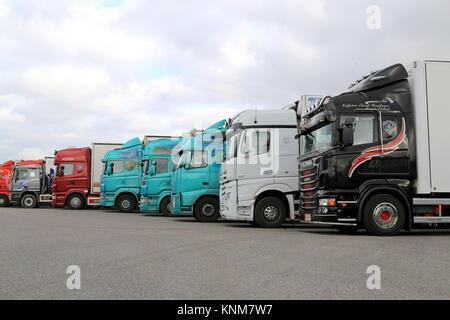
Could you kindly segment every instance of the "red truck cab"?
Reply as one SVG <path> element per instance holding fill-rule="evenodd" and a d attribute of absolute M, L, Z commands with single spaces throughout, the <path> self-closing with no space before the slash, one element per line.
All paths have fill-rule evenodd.
<path fill-rule="evenodd" d="M 0 207 L 5 207 L 9 205 L 9 190 L 10 184 L 12 177 L 12 170 L 14 165 L 14 161 L 7 161 L 0 166 Z"/>
<path fill-rule="evenodd" d="M 87 148 L 71 149 L 63 150 L 56 153 L 55 158 L 55 164 L 57 168 L 56 176 L 53 181 L 53 199 L 52 203 L 53 207 L 60 208 L 67 206 L 72 209 L 82 209 L 87 206 L 90 186 L 90 174 L 91 150 L 88 146 Z"/>

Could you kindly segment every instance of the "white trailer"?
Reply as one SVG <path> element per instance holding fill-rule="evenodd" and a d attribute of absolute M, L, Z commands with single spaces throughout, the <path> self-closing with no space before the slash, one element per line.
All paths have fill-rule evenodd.
<path fill-rule="evenodd" d="M 414 212 L 421 208 L 423 210 L 430 206 L 439 211 L 437 216 L 415 215 L 412 221 L 416 224 L 425 223 L 435 224 L 450 223 L 450 216 L 443 214 L 450 207 L 450 175 L 448 163 L 450 156 L 449 142 L 450 134 L 450 127 L 448 122 L 450 118 L 450 109 L 448 101 L 448 94 L 450 90 L 450 61 L 432 61 L 416 61 L 408 68 L 409 80 L 411 86 L 416 143 L 416 167 L 417 177 L 413 184 L 415 197 L 413 199 Z"/>
<path fill-rule="evenodd" d="M 87 199 L 87 206 L 97 206 L 100 204 L 101 182 L 101 178 L 104 172 L 104 165 L 102 160 L 107 152 L 120 148 L 124 144 L 114 143 L 92 143 L 91 148 L 91 168 L 90 172 L 91 176 L 90 187 L 90 194 Z"/>
<path fill-rule="evenodd" d="M 163 139 L 170 139 L 174 137 L 170 136 L 163 136 L 145 135 L 142 143 L 144 147 L 150 142 Z"/>

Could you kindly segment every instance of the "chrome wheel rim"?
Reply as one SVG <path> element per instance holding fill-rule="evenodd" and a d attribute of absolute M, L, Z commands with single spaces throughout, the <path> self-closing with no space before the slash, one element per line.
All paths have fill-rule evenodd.
<path fill-rule="evenodd" d="M 263 214 L 265 218 L 266 219 L 271 222 L 272 222 L 278 219 L 279 215 L 279 211 L 277 207 L 273 205 L 268 205 L 264 210 Z"/>
<path fill-rule="evenodd" d="M 130 206 L 131 205 L 129 200 L 126 200 L 122 201 L 122 207 L 126 209 L 128 209 Z"/>
<path fill-rule="evenodd" d="M 81 206 L 81 200 L 77 197 L 73 198 L 72 198 L 70 202 L 72 207 L 77 208 L 80 206 Z"/>
<path fill-rule="evenodd" d="M 24 199 L 24 203 L 26 205 L 24 206 L 31 207 L 34 205 L 34 199 L 30 198 L 32 197 L 28 197 Z"/>
<path fill-rule="evenodd" d="M 214 206 L 210 204 L 205 204 L 202 208 L 202 212 L 204 216 L 210 217 L 214 215 L 215 209 L 214 211 Z"/>
<path fill-rule="evenodd" d="M 0 205 L 4 205 L 6 202 L 6 200 L 2 197 L 0 197 Z"/>
<path fill-rule="evenodd" d="M 397 209 L 393 204 L 389 203 L 381 203 L 374 209 L 373 214 L 374 221 L 377 226 L 383 229 L 389 229 L 395 226 L 397 223 L 399 219 L 398 211 Z"/>
<path fill-rule="evenodd" d="M 172 211 L 172 209 L 170 201 L 169 201 L 166 206 L 166 209 L 168 213 L 171 213 Z"/>

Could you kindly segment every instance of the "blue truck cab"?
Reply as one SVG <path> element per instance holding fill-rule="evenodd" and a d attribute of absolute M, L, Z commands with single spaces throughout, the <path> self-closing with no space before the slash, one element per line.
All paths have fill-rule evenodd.
<path fill-rule="evenodd" d="M 138 137 L 126 142 L 120 149 L 109 151 L 102 160 L 104 164 L 104 172 L 101 181 L 101 189 L 100 206 L 107 207 L 114 207 L 119 209 L 123 212 L 131 212 L 138 207 L 140 196 L 142 173 L 141 163 L 143 154 L 143 145 Z"/>
<path fill-rule="evenodd" d="M 220 187 L 219 178 L 220 168 L 224 159 L 225 143 L 226 120 L 222 120 L 204 131 L 191 130 L 191 137 L 181 148 L 179 153 L 180 157 L 178 163 L 174 169 L 172 177 L 172 215 L 193 215 L 198 221 L 205 222 L 215 222 L 219 217 L 219 193 Z"/>
<path fill-rule="evenodd" d="M 173 156 L 179 156 L 177 151 L 182 145 L 184 140 L 180 139 L 163 139 L 150 142 L 145 148 L 142 161 L 143 175 L 141 190 L 140 207 L 141 212 L 150 213 L 162 213 L 167 216 L 171 216 L 171 187 L 173 166 Z"/>

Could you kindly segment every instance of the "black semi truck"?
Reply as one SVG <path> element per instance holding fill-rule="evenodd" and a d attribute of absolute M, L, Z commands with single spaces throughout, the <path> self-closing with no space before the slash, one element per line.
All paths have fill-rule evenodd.
<path fill-rule="evenodd" d="M 414 228 L 450 228 L 450 103 L 448 97 L 450 90 L 450 62 L 440 61 L 419 61 L 406 68 L 400 63 L 365 76 L 350 87 L 350 91 L 334 97 L 326 97 L 321 103 L 302 111 L 298 118 L 300 152 L 299 159 L 299 186 L 301 195 L 299 218 L 302 222 L 332 225 L 344 232 L 354 232 L 363 228 L 373 235 L 394 235 L 403 229 L 410 230 Z"/>

